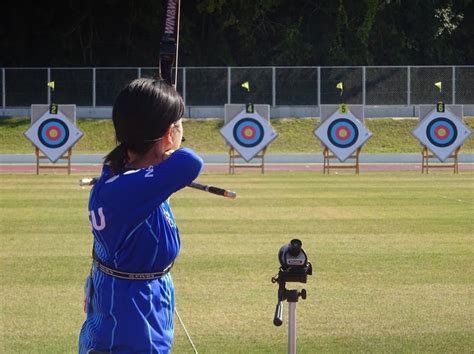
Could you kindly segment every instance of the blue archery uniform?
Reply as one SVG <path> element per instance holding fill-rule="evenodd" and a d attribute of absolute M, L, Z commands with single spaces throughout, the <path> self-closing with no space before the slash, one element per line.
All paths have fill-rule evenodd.
<path fill-rule="evenodd" d="M 170 195 L 191 183 L 199 174 L 203 165 L 202 159 L 191 150 L 186 148 L 181 148 L 160 164 L 146 168 L 126 171 L 113 177 L 108 166 L 104 166 L 101 176 L 92 189 L 89 202 L 89 213 L 94 239 L 94 248 L 97 258 L 106 266 L 123 272 L 138 273 L 150 273 L 164 270 L 174 261 L 180 251 L 180 238 L 178 229 L 168 202 Z M 98 269 L 94 263 L 91 272 L 91 276 L 86 283 L 86 302 L 85 307 L 87 315 L 79 337 L 79 353 L 86 353 L 92 350 L 103 352 L 124 353 L 168 353 L 171 349 L 174 330 L 174 286 L 169 272 L 161 278 L 150 280 L 128 280 L 109 275 Z"/>

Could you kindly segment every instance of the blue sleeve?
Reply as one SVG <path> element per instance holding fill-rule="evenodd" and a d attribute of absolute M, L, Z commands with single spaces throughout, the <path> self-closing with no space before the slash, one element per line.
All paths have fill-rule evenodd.
<path fill-rule="evenodd" d="M 127 171 L 119 175 L 110 178 L 102 183 L 97 193 L 97 197 L 103 202 L 107 203 L 109 207 L 127 214 L 128 217 L 132 216 L 140 218 L 145 218 L 156 208 L 163 202 L 169 198 L 173 193 L 183 188 L 190 183 L 198 176 L 202 169 L 203 165 L 203 160 L 194 152 L 190 149 L 186 148 L 182 148 L 177 150 L 166 160 L 159 164 L 145 168 Z"/>

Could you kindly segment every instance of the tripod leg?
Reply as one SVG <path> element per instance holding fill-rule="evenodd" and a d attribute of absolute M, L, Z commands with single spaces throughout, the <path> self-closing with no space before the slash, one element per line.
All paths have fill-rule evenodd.
<path fill-rule="evenodd" d="M 288 354 L 296 354 L 296 302 L 289 302 L 288 333 Z"/>
<path fill-rule="evenodd" d="M 273 322 L 275 326 L 281 326 L 283 322 L 283 310 L 282 301 L 279 301 L 276 307 L 275 314 Z"/>

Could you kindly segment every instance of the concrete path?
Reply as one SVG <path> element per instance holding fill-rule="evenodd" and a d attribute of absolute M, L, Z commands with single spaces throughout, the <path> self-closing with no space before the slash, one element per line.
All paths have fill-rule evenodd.
<path fill-rule="evenodd" d="M 416 171 L 421 172 L 421 154 L 361 154 L 360 173 L 371 171 Z M 323 171 L 323 155 L 316 154 L 266 154 L 265 159 L 265 172 L 278 171 Z M 36 159 L 34 154 L 0 154 L 0 173 L 36 173 Z M 98 154 L 83 155 L 79 154 L 72 157 L 71 173 L 99 174 L 100 172 L 104 155 Z M 202 154 L 205 164 L 204 172 L 215 173 L 229 173 L 229 158 L 227 154 Z M 459 168 L 460 172 L 474 173 L 474 154 L 461 154 Z M 241 160 L 236 162 L 253 168 L 242 169 L 236 166 L 236 172 L 240 173 L 244 171 L 261 173 L 261 168 L 255 165 L 259 160 L 246 164 Z M 56 165 L 42 161 L 41 165 L 48 171 L 48 166 L 56 167 Z M 346 171 L 354 172 L 353 168 Z M 347 162 L 353 165 L 353 160 Z M 64 161 L 60 165 L 65 166 Z"/>

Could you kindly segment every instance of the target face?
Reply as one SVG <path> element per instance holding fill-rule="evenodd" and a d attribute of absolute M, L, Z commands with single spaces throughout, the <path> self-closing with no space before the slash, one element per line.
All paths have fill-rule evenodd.
<path fill-rule="evenodd" d="M 268 145 L 277 137 L 277 133 L 274 131 L 269 122 L 257 113 L 247 113 L 245 109 L 244 109 L 227 123 L 224 127 L 221 128 L 220 132 L 230 146 L 231 146 L 248 162 Z"/>
<path fill-rule="evenodd" d="M 249 148 L 254 147 L 261 143 L 263 139 L 264 135 L 264 130 L 262 124 L 257 120 L 253 118 L 243 118 L 238 122 L 234 125 L 233 132 L 233 136 L 236 142 L 237 142 L 242 146 Z"/>
<path fill-rule="evenodd" d="M 342 162 L 343 162 L 350 156 L 370 138 L 372 134 L 356 116 L 348 108 L 343 114 L 335 105 L 335 110 L 333 114 L 321 122 L 319 126 L 313 132 L 316 137 Z"/>
<path fill-rule="evenodd" d="M 413 129 L 412 134 L 419 140 L 421 144 L 425 146 L 441 161 L 445 161 L 472 133 L 471 129 L 462 122 L 462 118 L 456 115 L 446 106 L 445 112 L 437 112 L 435 105 L 425 116 L 420 117 L 420 123 Z"/>
<path fill-rule="evenodd" d="M 435 118 L 428 124 L 426 132 L 427 137 L 430 142 L 434 145 L 440 147 L 446 147 L 453 144 L 457 137 L 457 128 L 453 122 L 446 118 Z"/>
<path fill-rule="evenodd" d="M 41 143 L 45 146 L 51 148 L 58 148 L 64 145 L 67 141 L 69 137 L 69 130 L 67 126 L 64 122 L 59 119 L 51 118 L 46 120 L 39 126 L 38 131 L 38 138 Z"/>
<path fill-rule="evenodd" d="M 335 146 L 341 148 L 348 148 L 356 143 L 359 135 L 358 127 L 350 120 L 346 118 L 338 118 L 333 121 L 329 126 L 327 131 L 329 141 Z"/>
<path fill-rule="evenodd" d="M 55 162 L 70 148 L 84 135 L 60 110 L 57 114 L 52 114 L 48 111 L 31 125 L 32 126 L 23 134 L 48 157 L 51 162 Z"/>

